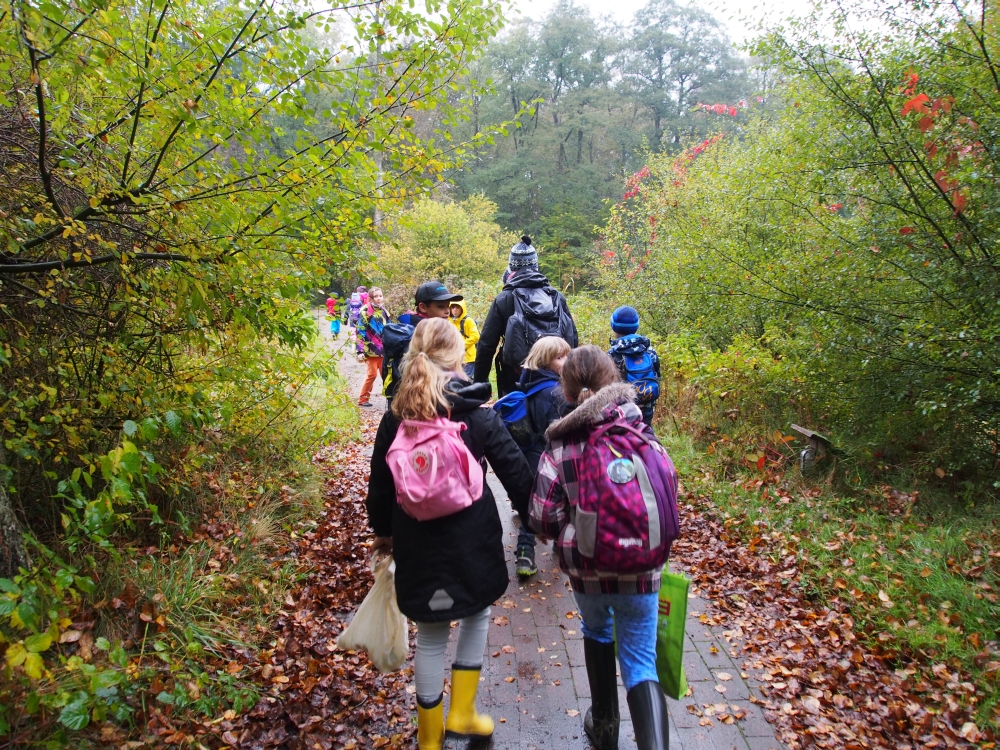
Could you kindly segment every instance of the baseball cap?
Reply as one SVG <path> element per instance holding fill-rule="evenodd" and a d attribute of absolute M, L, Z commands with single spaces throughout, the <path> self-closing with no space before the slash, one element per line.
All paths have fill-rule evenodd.
<path fill-rule="evenodd" d="M 440 301 L 455 302 L 464 300 L 461 295 L 453 294 L 441 282 L 435 281 L 429 281 L 420 285 L 415 292 L 415 303 L 417 304 L 435 301 Z"/>

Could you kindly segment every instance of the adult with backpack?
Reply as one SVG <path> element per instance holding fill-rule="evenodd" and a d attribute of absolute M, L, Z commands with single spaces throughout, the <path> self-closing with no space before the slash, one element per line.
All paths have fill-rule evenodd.
<path fill-rule="evenodd" d="M 618 368 L 623 380 L 631 384 L 636 389 L 637 397 L 636 402 L 642 412 L 644 422 L 651 427 L 655 404 L 659 397 L 661 376 L 660 360 L 647 337 L 638 335 L 639 315 L 635 309 L 629 306 L 623 306 L 616 309 L 611 316 L 611 328 L 616 337 L 611 339 L 612 346 L 608 352 Z"/>
<path fill-rule="evenodd" d="M 561 382 L 566 398 L 575 408 L 546 431 L 549 443 L 540 461 L 531 504 L 532 525 L 538 532 L 555 538 L 561 567 L 569 578 L 583 623 L 584 653 L 593 702 L 584 719 L 584 731 L 596 750 L 617 749 L 620 720 L 615 661 L 615 633 L 618 639 L 618 659 L 639 750 L 668 750 L 668 714 L 656 667 L 656 643 L 660 578 L 673 540 L 678 536 L 677 477 L 671 461 L 642 418 L 632 386 L 620 381 L 615 363 L 596 346 L 587 345 L 571 352 L 564 365 Z"/>
<path fill-rule="evenodd" d="M 381 371 L 384 350 L 382 336 L 385 326 L 390 320 L 389 312 L 383 307 L 383 292 L 379 287 L 371 288 L 367 302 L 362 308 L 358 318 L 357 337 L 366 366 L 366 378 L 359 396 L 359 407 L 371 407 L 370 398 L 374 383 Z"/>
<path fill-rule="evenodd" d="M 416 325 L 423 320 L 431 318 L 450 318 L 450 304 L 464 300 L 461 295 L 453 294 L 440 281 L 427 281 L 417 287 L 414 298 L 415 310 L 399 315 L 398 322 L 387 324 L 383 331 L 383 359 L 382 366 L 383 392 L 390 405 L 400 381 L 403 358 L 407 350 Z"/>
<path fill-rule="evenodd" d="M 400 611 L 417 624 L 414 670 L 418 723 L 417 741 L 419 750 L 441 750 L 445 737 L 487 738 L 493 735 L 493 719 L 477 713 L 475 705 L 492 604 L 504 593 L 509 583 L 504 553 L 502 525 L 494 498 L 483 476 L 484 459 L 489 462 L 525 522 L 533 474 L 494 410 L 480 408 L 492 395 L 488 384 L 471 384 L 460 371 L 465 348 L 459 333 L 447 319 L 424 319 L 415 327 L 391 410 L 383 416 L 374 444 L 367 502 L 369 521 L 376 535 L 373 551 L 385 547 L 394 554 L 396 593 Z M 443 713 L 444 657 L 452 621 L 459 621 L 455 660 L 452 665 L 450 709 L 445 723 Z"/>
<path fill-rule="evenodd" d="M 495 359 L 498 397 L 515 390 L 521 374 L 523 363 L 535 342 L 544 336 L 557 336 L 564 339 L 574 349 L 578 343 L 577 330 L 564 296 L 550 285 L 549 281 L 539 270 L 537 253 L 528 236 L 522 236 L 521 241 L 511 249 L 503 289 L 493 302 L 483 326 L 477 350 L 474 378 L 475 382 L 488 382 L 490 371 Z"/>
<path fill-rule="evenodd" d="M 505 426 L 524 454 L 533 471 L 537 470 L 540 458 L 546 445 L 545 432 L 549 425 L 560 417 L 566 404 L 559 381 L 564 361 L 571 350 L 565 340 L 557 337 L 543 337 L 534 344 L 524 364 L 517 390 L 498 400 L 492 408 L 500 414 Z M 536 537 L 529 529 L 522 525 L 518 532 L 515 562 L 516 574 L 523 579 L 538 573 L 535 558 Z"/>
<path fill-rule="evenodd" d="M 476 320 L 467 314 L 464 301 L 458 301 L 451 304 L 451 320 L 463 338 L 466 349 L 463 365 L 463 371 L 471 378 L 473 377 L 475 364 L 477 343 L 480 339 L 480 332 Z"/>

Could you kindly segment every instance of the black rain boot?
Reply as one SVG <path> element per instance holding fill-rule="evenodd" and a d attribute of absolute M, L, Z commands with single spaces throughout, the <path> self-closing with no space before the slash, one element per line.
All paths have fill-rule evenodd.
<path fill-rule="evenodd" d="M 656 681 L 645 681 L 633 687 L 627 694 L 627 700 L 633 723 L 638 750 L 669 750 L 669 724 L 666 700 L 660 684 Z"/>
<path fill-rule="evenodd" d="M 587 710 L 584 721 L 585 733 L 595 750 L 618 750 L 620 717 L 618 699 L 615 648 L 614 642 L 602 643 L 585 637 L 584 642 L 584 652 L 593 705 Z"/>

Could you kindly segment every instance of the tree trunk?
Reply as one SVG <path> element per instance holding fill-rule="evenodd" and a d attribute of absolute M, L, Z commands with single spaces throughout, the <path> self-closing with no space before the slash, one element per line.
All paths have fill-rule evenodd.
<path fill-rule="evenodd" d="M 583 137 L 584 135 L 582 129 L 578 129 L 577 146 L 577 164 L 582 163 Z"/>
<path fill-rule="evenodd" d="M 18 568 L 30 569 L 31 561 L 24 543 L 22 530 L 9 499 L 5 486 L 0 483 L 0 577 L 11 578 L 18 574 Z M 0 444 L 0 465 L 6 465 L 6 453 Z"/>

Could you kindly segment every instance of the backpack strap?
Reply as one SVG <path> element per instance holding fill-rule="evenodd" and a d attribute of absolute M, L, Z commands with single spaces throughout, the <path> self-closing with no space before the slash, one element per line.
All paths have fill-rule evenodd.
<path fill-rule="evenodd" d="M 602 426 L 590 434 L 589 442 L 594 443 L 607 432 L 614 428 L 622 429 L 635 435 L 648 445 L 651 444 L 651 439 L 645 432 L 628 423 L 621 419 L 616 420 Z"/>
<path fill-rule="evenodd" d="M 559 381 L 551 379 L 547 379 L 537 384 L 524 393 L 526 398 L 534 395 L 549 387 L 558 385 Z"/>

